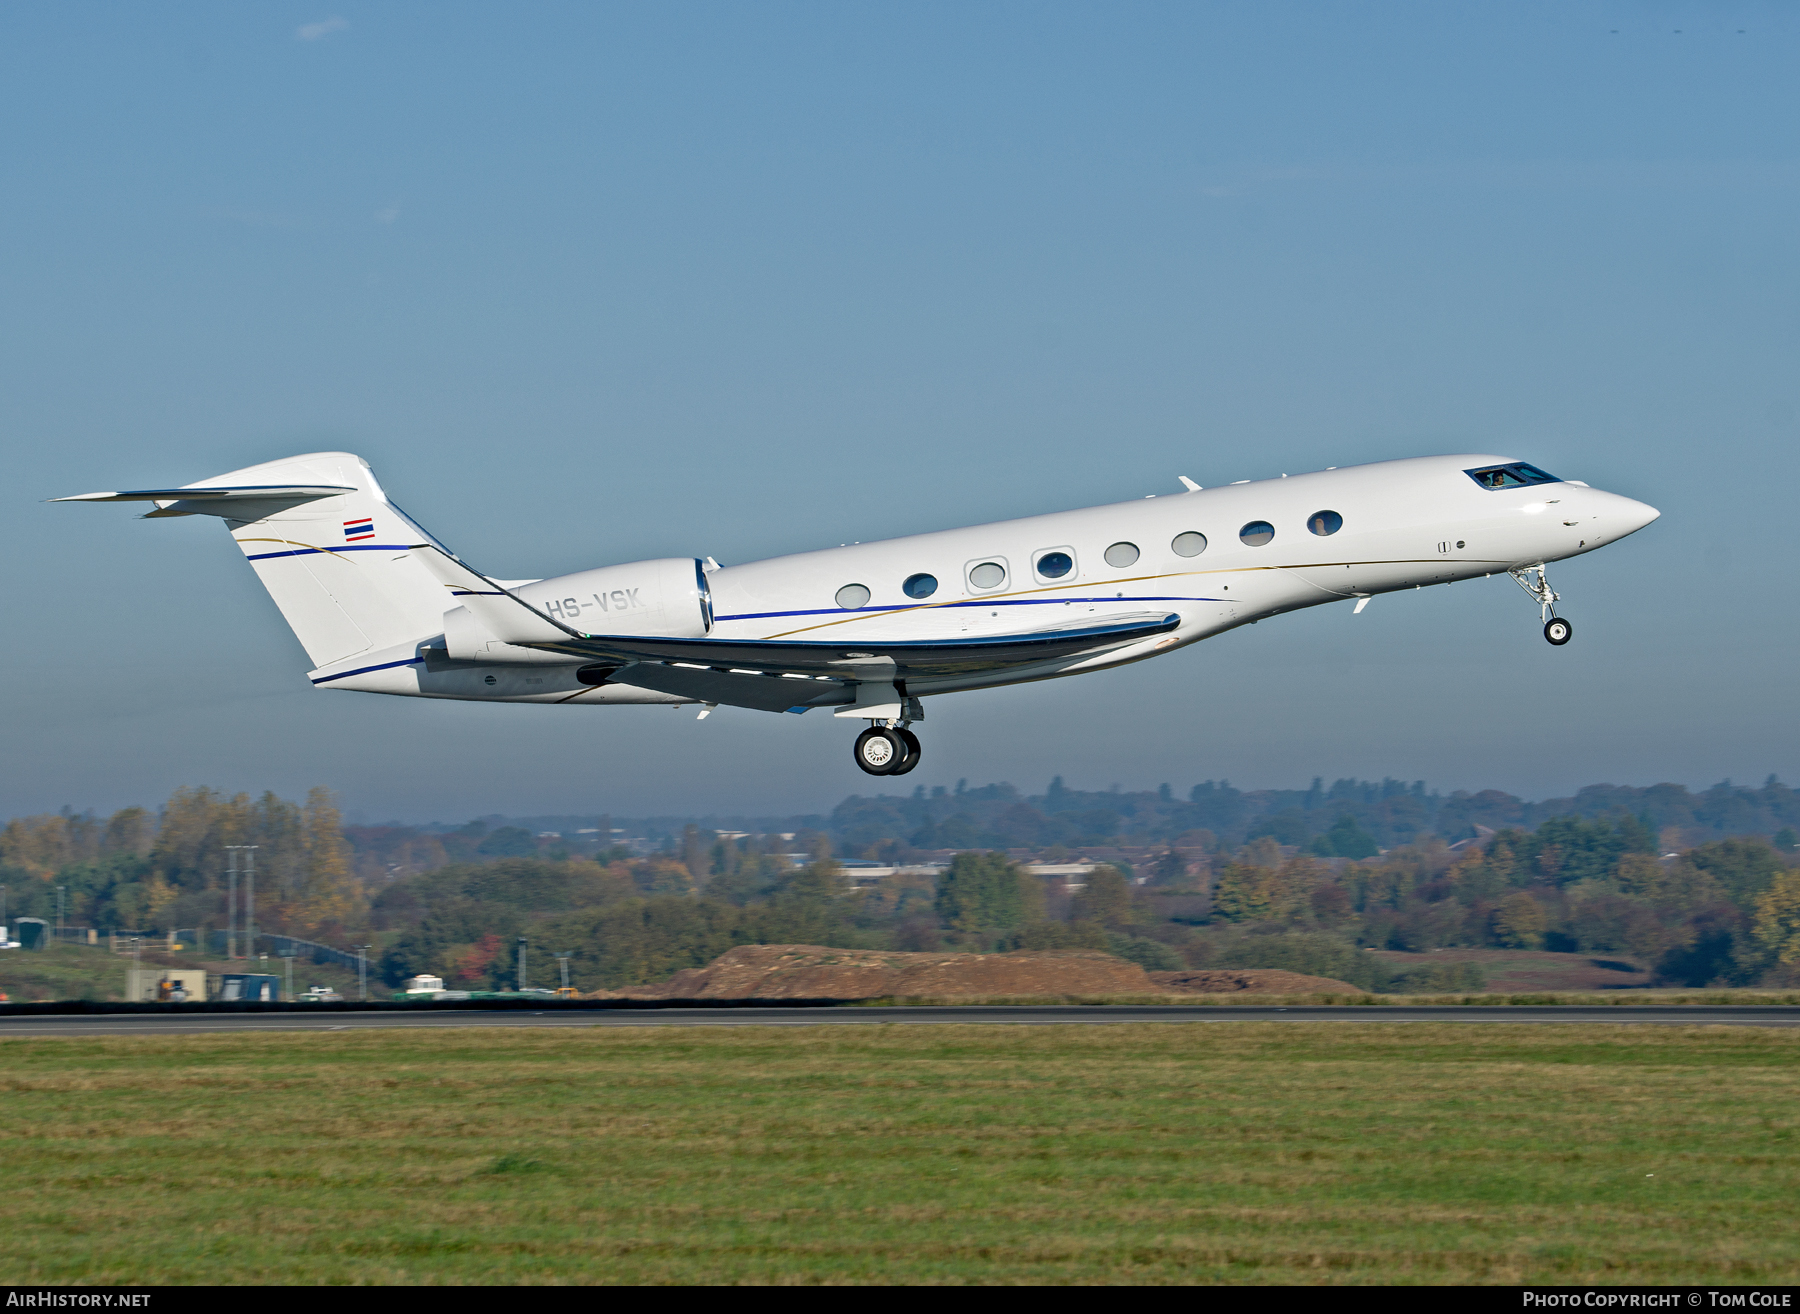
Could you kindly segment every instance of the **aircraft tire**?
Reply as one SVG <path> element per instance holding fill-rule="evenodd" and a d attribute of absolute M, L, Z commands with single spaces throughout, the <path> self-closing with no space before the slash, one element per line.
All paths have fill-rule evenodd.
<path fill-rule="evenodd" d="M 892 731 L 903 741 L 907 751 L 907 755 L 902 763 L 887 773 L 891 775 L 903 775 L 914 769 L 918 764 L 922 756 L 922 747 L 916 735 L 903 726 Z"/>
<path fill-rule="evenodd" d="M 1554 646 L 1561 646 L 1568 643 L 1572 637 L 1572 624 L 1565 619 L 1557 617 L 1550 620 L 1544 625 L 1544 635 L 1547 641 Z"/>
<path fill-rule="evenodd" d="M 896 732 L 880 726 L 872 726 L 859 735 L 854 745 L 853 755 L 859 768 L 870 775 L 888 775 L 906 764 L 907 747 Z"/>

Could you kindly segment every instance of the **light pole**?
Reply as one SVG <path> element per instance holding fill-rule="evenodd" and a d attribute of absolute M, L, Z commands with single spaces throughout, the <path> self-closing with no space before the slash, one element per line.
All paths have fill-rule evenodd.
<path fill-rule="evenodd" d="M 64 903 L 66 886 L 56 885 L 57 905 L 56 939 L 60 942 L 64 937 Z"/>
<path fill-rule="evenodd" d="M 522 992 L 526 989 L 527 975 L 526 955 L 527 949 L 527 936 L 518 936 L 516 990 Z"/>
<path fill-rule="evenodd" d="M 247 958 L 255 952 L 255 877 L 254 856 L 258 845 L 243 846 L 246 850 L 247 871 L 246 882 L 246 933 L 245 954 Z"/>
<path fill-rule="evenodd" d="M 359 996 L 362 1001 L 366 1002 L 368 997 L 367 993 L 366 976 L 367 962 L 366 951 L 373 946 L 367 944 L 356 946 L 358 953 Z"/>
<path fill-rule="evenodd" d="M 228 921 L 226 935 L 226 957 L 228 961 L 236 959 L 237 900 L 238 846 L 225 846 L 228 854 Z"/>
<path fill-rule="evenodd" d="M 229 904 L 227 942 L 227 958 L 238 958 L 238 909 L 237 892 L 240 867 L 239 852 L 245 854 L 241 868 L 246 880 L 245 931 L 242 956 L 248 958 L 254 954 L 254 854 L 259 845 L 230 845 L 224 847 L 230 855 L 228 871 L 229 891 Z"/>
<path fill-rule="evenodd" d="M 572 956 L 572 952 L 560 952 L 553 955 L 557 960 L 560 972 L 560 982 L 562 991 L 568 991 L 570 987 L 569 982 L 569 960 Z"/>
<path fill-rule="evenodd" d="M 280 955 L 285 965 L 285 990 L 284 1001 L 292 1002 L 293 995 L 293 968 L 294 956 L 291 943 L 288 952 Z"/>

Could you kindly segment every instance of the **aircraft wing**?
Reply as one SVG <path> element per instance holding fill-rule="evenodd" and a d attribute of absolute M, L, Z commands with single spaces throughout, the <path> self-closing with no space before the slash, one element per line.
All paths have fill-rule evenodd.
<path fill-rule="evenodd" d="M 978 674 L 1039 662 L 1097 653 L 1175 630 L 1181 621 L 1177 614 L 1160 612 L 1110 617 L 1101 623 L 1068 625 L 1022 633 L 901 641 L 816 641 L 668 638 L 645 636 L 588 636 L 531 642 L 529 646 L 587 656 L 598 662 L 666 664 L 674 668 L 777 678 L 799 675 L 849 681 L 884 680 Z"/>
<path fill-rule="evenodd" d="M 844 683 L 810 677 L 757 675 L 651 662 L 636 662 L 620 668 L 607 682 L 662 692 L 690 700 L 775 713 L 790 711 L 803 712 L 813 707 L 849 703 L 853 697 Z"/>
<path fill-rule="evenodd" d="M 533 643 L 529 646 L 588 656 L 602 663 L 619 665 L 611 681 L 707 702 L 774 712 L 843 705 L 855 699 L 849 685 L 868 681 L 888 686 L 910 678 L 986 673 L 1071 656 L 1091 655 L 1173 630 L 1180 623 L 1178 615 L 1161 613 L 1111 618 L 1106 624 L 1063 627 L 1034 633 L 891 643 L 843 643 L 601 636 Z"/>

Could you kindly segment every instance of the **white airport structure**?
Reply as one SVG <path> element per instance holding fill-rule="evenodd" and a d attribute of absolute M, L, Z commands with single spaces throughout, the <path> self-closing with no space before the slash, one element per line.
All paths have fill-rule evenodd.
<path fill-rule="evenodd" d="M 869 774 L 905 774 L 919 762 L 923 700 L 933 695 L 1084 674 L 1167 654 L 1225 631 L 1302 608 L 1348 600 L 1359 614 L 1375 595 L 1505 573 L 1529 593 L 1550 644 L 1571 639 L 1545 566 L 1614 543 L 1658 518 L 1656 509 L 1503 455 L 1474 454 L 1410 458 L 1205 488 L 1182 476 L 1182 493 L 723 566 L 709 556 L 628 562 L 546 579 L 496 580 L 465 563 L 390 500 L 365 460 L 348 453 L 315 453 L 248 467 L 177 488 L 90 493 L 57 501 L 154 503 L 146 519 L 208 514 L 224 521 L 310 657 L 315 687 L 435 698 L 570 705 L 681 704 L 801 713 L 816 709 L 870 724 L 855 741 L 855 762 Z"/>

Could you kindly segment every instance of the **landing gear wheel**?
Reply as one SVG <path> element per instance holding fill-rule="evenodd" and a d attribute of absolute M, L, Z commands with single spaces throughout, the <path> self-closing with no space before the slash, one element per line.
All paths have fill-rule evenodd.
<path fill-rule="evenodd" d="M 1572 637 L 1572 625 L 1568 620 L 1554 616 L 1544 625 L 1544 636 L 1549 643 L 1555 646 L 1561 646 L 1569 642 Z"/>
<path fill-rule="evenodd" d="M 904 775 L 915 768 L 922 756 L 922 747 L 916 735 L 903 726 L 891 731 L 903 741 L 907 751 L 905 759 L 900 765 L 891 769 L 887 774 L 896 775 Z"/>
<path fill-rule="evenodd" d="M 888 775 L 905 766 L 907 747 L 896 731 L 878 726 L 872 726 L 859 735 L 855 743 L 853 753 L 856 763 L 864 772 L 874 775 Z"/>

